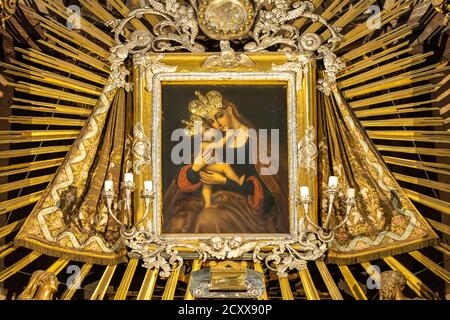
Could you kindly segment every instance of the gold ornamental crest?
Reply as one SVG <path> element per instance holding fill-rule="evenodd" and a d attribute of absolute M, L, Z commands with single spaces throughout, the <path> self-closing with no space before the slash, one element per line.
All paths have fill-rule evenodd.
<path fill-rule="evenodd" d="M 249 0 L 204 0 L 200 5 L 198 19 L 200 27 L 205 34 L 209 37 L 218 40 L 227 40 L 240 39 L 247 35 L 250 30 L 251 30 L 255 16 L 253 5 Z"/>

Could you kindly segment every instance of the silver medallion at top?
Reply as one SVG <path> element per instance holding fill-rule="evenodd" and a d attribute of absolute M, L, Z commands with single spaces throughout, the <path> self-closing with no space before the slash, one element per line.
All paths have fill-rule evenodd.
<path fill-rule="evenodd" d="M 250 30 L 251 30 L 255 16 L 254 8 L 250 0 L 205 0 L 200 3 L 198 11 L 198 21 L 203 32 L 210 38 L 218 40 L 226 40 L 241 39 L 247 37 Z"/>
<path fill-rule="evenodd" d="M 286 64 L 273 66 L 273 71 L 287 71 L 296 72 L 300 90 L 306 64 L 312 59 L 323 60 L 324 78 L 318 80 L 318 89 L 329 96 L 336 84 L 336 74 L 346 66 L 334 52 L 342 40 L 339 28 L 330 24 L 318 14 L 314 13 L 315 7 L 310 1 L 270 0 L 256 0 L 252 2 L 248 0 L 191 0 L 182 2 L 175 0 L 141 0 L 141 8 L 131 11 L 125 19 L 108 22 L 115 32 L 116 50 L 120 50 L 119 54 L 125 56 L 150 52 L 154 53 L 187 51 L 195 53 L 205 52 L 206 47 L 198 41 L 212 39 L 220 41 L 221 55 L 212 57 L 205 65 L 205 70 L 213 67 L 232 68 L 239 66 L 247 67 L 252 65 L 251 59 L 243 53 L 236 52 L 230 45 L 230 40 L 238 42 L 243 51 L 259 53 L 275 48 L 278 52 L 286 52 L 288 60 Z M 133 32 L 123 44 L 125 26 L 134 19 L 142 19 L 144 15 L 152 15 L 157 17 L 159 22 L 154 26 L 152 32 L 139 30 Z M 330 36 L 326 42 L 318 35 L 314 33 L 300 34 L 296 24 L 299 18 L 307 19 L 320 23 L 328 29 Z M 205 38 L 200 31 L 204 32 Z"/>

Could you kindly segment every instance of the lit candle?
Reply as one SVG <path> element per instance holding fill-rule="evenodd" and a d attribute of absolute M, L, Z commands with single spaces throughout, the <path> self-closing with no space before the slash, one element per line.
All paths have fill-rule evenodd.
<path fill-rule="evenodd" d="M 152 181 L 144 181 L 144 190 L 150 192 L 152 191 L 153 184 Z"/>
<path fill-rule="evenodd" d="M 306 186 L 302 186 L 300 189 L 300 193 L 301 197 L 305 197 L 309 196 L 309 188 Z"/>
<path fill-rule="evenodd" d="M 338 177 L 334 176 L 330 176 L 329 179 L 329 187 L 337 187 L 338 183 Z"/>
<path fill-rule="evenodd" d="M 354 198 L 355 196 L 355 189 L 353 188 L 348 188 L 347 191 L 347 198 Z"/>
<path fill-rule="evenodd" d="M 113 181 L 111 180 L 106 180 L 104 184 L 104 187 L 105 191 L 112 191 L 114 186 L 113 183 Z"/>
<path fill-rule="evenodd" d="M 131 173 L 126 173 L 124 178 L 125 182 L 129 182 L 133 183 L 134 179 L 133 174 Z"/>

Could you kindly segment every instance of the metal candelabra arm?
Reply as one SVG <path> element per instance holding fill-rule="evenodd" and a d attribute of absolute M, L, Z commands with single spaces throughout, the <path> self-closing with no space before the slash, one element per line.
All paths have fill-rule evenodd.
<path fill-rule="evenodd" d="M 329 195 L 328 196 L 328 207 L 327 214 L 325 222 L 323 226 L 323 229 L 329 231 L 330 229 L 329 227 L 334 207 L 333 205 L 336 198 L 336 196 L 339 192 L 339 188 L 336 184 L 336 186 L 330 186 L 325 190 L 325 194 Z"/>
<path fill-rule="evenodd" d="M 132 237 L 135 235 L 137 227 L 146 219 L 147 219 L 151 203 L 154 197 L 154 192 L 152 192 L 152 181 L 144 181 L 144 191 L 142 191 L 141 196 L 145 203 L 145 209 L 143 217 L 136 222 L 133 223 L 132 208 L 131 209 L 132 198 L 135 188 L 132 174 L 129 173 L 125 175 L 125 180 L 122 184 L 121 188 L 122 192 L 118 196 L 114 191 L 113 182 L 110 180 L 105 181 L 103 196 L 105 200 L 108 213 L 122 228 L 121 233 L 123 237 L 128 238 Z M 123 212 L 127 219 L 126 223 L 123 222 L 117 217 L 120 209 L 114 201 L 122 195 L 123 207 Z"/>
<path fill-rule="evenodd" d="M 303 207 L 304 214 L 307 221 L 307 222 L 318 230 L 322 229 L 321 228 L 320 226 L 314 223 L 311 219 L 309 215 L 310 207 L 312 200 L 309 194 L 307 195 L 302 195 L 300 198 L 300 203 Z"/>
<path fill-rule="evenodd" d="M 353 198 L 349 198 L 347 197 L 345 202 L 346 206 L 346 213 L 344 218 L 343 221 L 336 226 L 332 228 L 332 231 L 336 230 L 342 227 L 348 221 L 350 214 L 352 210 L 355 206 L 356 205 L 356 201 L 354 197 Z"/>
<path fill-rule="evenodd" d="M 312 200 L 310 196 L 308 187 L 304 186 L 300 188 L 300 198 L 299 202 L 303 207 L 305 217 L 309 225 L 313 226 L 316 230 L 312 232 L 316 233 L 319 239 L 324 242 L 330 242 L 334 240 L 334 231 L 340 228 L 348 221 L 351 211 L 355 205 L 355 189 L 351 188 L 348 189 L 345 201 L 345 215 L 343 220 L 338 225 L 332 226 L 331 223 L 333 214 L 334 204 L 340 189 L 338 185 L 338 177 L 330 177 L 329 185 L 325 192 L 328 197 L 327 215 L 323 226 L 321 227 L 312 221 L 309 215 L 310 207 Z"/>
<path fill-rule="evenodd" d="M 114 197 L 115 199 L 116 195 L 112 189 L 107 190 L 105 189 L 104 188 L 103 195 L 106 201 L 106 205 L 108 213 L 117 223 L 123 227 L 127 227 L 127 225 L 118 219 L 113 211 L 114 210 L 113 207 Z"/>
<path fill-rule="evenodd" d="M 141 224 L 148 216 L 148 215 L 152 200 L 154 199 L 154 192 L 148 190 L 144 190 L 141 194 L 141 198 L 144 199 L 145 203 L 145 209 L 143 217 L 137 222 L 136 221 L 135 226 L 137 226 Z"/>

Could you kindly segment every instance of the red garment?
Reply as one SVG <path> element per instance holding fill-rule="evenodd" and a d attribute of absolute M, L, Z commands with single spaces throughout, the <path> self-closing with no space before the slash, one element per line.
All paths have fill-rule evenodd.
<path fill-rule="evenodd" d="M 263 205 L 264 201 L 264 191 L 259 181 L 256 177 L 252 176 L 251 176 L 246 180 L 252 182 L 254 186 L 254 191 L 253 195 L 248 195 L 248 202 L 250 206 L 254 209 L 258 211 L 262 210 Z"/>
<path fill-rule="evenodd" d="M 187 178 L 187 173 L 193 165 L 185 165 L 180 171 L 177 182 L 180 189 L 183 193 L 190 193 L 195 191 L 201 187 L 202 182 L 200 182 L 196 184 L 192 184 Z"/>

